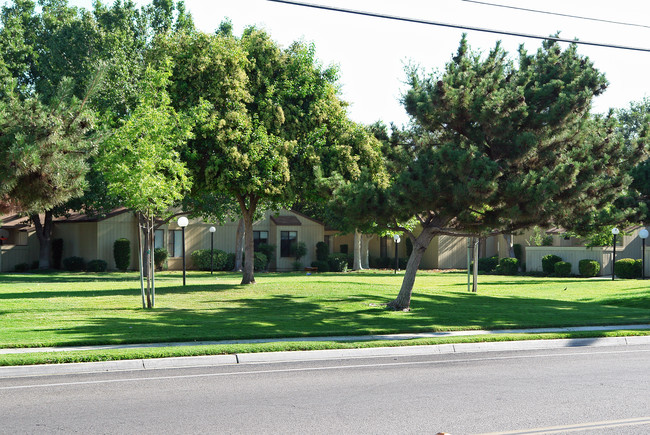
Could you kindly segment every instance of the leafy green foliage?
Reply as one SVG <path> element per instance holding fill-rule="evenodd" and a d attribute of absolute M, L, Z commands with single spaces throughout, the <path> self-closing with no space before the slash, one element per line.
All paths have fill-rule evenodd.
<path fill-rule="evenodd" d="M 581 276 L 586 277 L 593 277 L 597 276 L 601 269 L 601 265 L 598 261 L 585 259 L 579 261 L 579 272 Z"/>
<path fill-rule="evenodd" d="M 316 244 L 316 257 L 317 261 L 324 262 L 326 262 L 329 254 L 329 246 L 324 242 L 321 241 Z"/>
<path fill-rule="evenodd" d="M 155 266 L 158 270 L 162 270 L 168 257 L 168 251 L 164 248 L 155 248 L 154 251 L 154 260 Z"/>
<path fill-rule="evenodd" d="M 617 277 L 630 279 L 633 278 L 640 278 L 642 274 L 642 260 L 637 260 L 629 258 L 624 258 L 616 261 L 614 267 L 615 274 Z"/>
<path fill-rule="evenodd" d="M 211 270 L 211 262 L 210 258 L 211 250 L 207 249 L 196 250 L 191 253 L 191 258 L 195 269 L 207 271 Z M 212 254 L 212 264 L 213 270 L 217 271 L 228 270 L 228 254 L 223 251 L 215 249 Z"/>
<path fill-rule="evenodd" d="M 348 255 L 343 253 L 338 253 L 336 254 L 332 254 L 328 257 L 329 269 L 332 272 L 347 272 L 348 268 Z"/>
<path fill-rule="evenodd" d="M 517 275 L 519 268 L 519 260 L 516 258 L 503 258 L 499 260 L 499 263 L 496 268 L 496 273 L 506 275 Z"/>
<path fill-rule="evenodd" d="M 311 263 L 311 267 L 316 267 L 318 268 L 318 272 L 324 273 L 325 272 L 329 272 L 330 270 L 329 262 L 325 260 L 316 260 L 318 261 L 314 261 Z"/>
<path fill-rule="evenodd" d="M 562 261 L 562 258 L 553 254 L 549 254 L 542 257 L 542 269 L 545 274 L 550 275 L 555 273 L 555 263 Z"/>
<path fill-rule="evenodd" d="M 106 261 L 99 259 L 89 261 L 86 265 L 86 270 L 89 272 L 106 272 L 108 266 Z"/>
<path fill-rule="evenodd" d="M 563 261 L 559 261 L 554 264 L 554 275 L 558 277 L 565 277 L 570 276 L 571 272 L 571 267 L 572 267 L 571 263 Z"/>
<path fill-rule="evenodd" d="M 76 272 L 85 270 L 86 266 L 85 260 L 81 257 L 77 256 L 73 256 L 63 259 L 63 265 L 64 269 L 68 271 Z"/>
<path fill-rule="evenodd" d="M 113 245 L 113 254 L 116 267 L 119 271 L 125 272 L 129 268 L 131 260 L 131 251 L 130 242 L 127 238 L 122 238 L 116 240 Z"/>

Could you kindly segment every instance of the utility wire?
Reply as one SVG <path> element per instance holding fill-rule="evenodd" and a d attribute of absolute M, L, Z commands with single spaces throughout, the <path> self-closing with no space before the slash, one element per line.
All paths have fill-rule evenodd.
<path fill-rule="evenodd" d="M 488 6 L 504 8 L 536 13 L 552 15 L 584 20 L 595 21 L 604 23 L 638 27 L 646 28 L 650 28 L 650 26 L 641 24 L 622 22 L 603 19 L 561 13 L 546 11 L 531 9 L 520 7 L 493 3 L 475 0 L 460 0 L 465 2 L 478 4 Z"/>
<path fill-rule="evenodd" d="M 593 42 L 562 38 L 551 36 L 544 36 L 522 33 L 468 26 L 437 22 L 425 20 L 371 12 L 341 8 L 289 0 L 266 0 L 273 2 L 291 5 L 331 11 L 363 16 L 386 19 L 398 21 L 459 29 L 518 37 L 541 40 L 550 40 L 558 42 L 563 42 L 607 48 L 645 52 L 650 52 L 650 48 L 635 47 Z"/>

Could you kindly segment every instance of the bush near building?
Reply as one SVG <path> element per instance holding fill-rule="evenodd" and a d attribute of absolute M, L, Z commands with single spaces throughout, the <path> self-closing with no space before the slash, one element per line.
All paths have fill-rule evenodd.
<path fill-rule="evenodd" d="M 579 272 L 581 276 L 586 277 L 593 277 L 597 276 L 601 269 L 600 263 L 594 260 L 587 259 L 579 260 Z"/>
<path fill-rule="evenodd" d="M 615 262 L 614 268 L 614 272 L 617 277 L 630 279 L 633 278 L 640 278 L 642 274 L 642 260 L 637 260 L 629 258 L 623 258 Z"/>
<path fill-rule="evenodd" d="M 567 277 L 571 275 L 571 267 L 572 267 L 571 263 L 563 261 L 559 261 L 554 264 L 554 272 L 555 276 L 562 277 Z"/>

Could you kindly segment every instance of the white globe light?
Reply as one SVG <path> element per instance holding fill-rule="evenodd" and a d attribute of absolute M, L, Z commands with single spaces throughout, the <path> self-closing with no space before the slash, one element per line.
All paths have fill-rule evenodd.
<path fill-rule="evenodd" d="M 217 229 L 213 226 L 212 226 L 209 228 L 209 232 L 214 233 L 216 230 Z"/>
<path fill-rule="evenodd" d="M 182 216 L 180 217 L 179 217 L 177 222 L 179 227 L 185 227 L 187 226 L 189 222 L 187 217 L 183 216 Z"/>
<path fill-rule="evenodd" d="M 644 228 L 639 231 L 639 235 L 642 239 L 646 239 L 648 237 L 649 233 L 647 229 Z"/>
<path fill-rule="evenodd" d="M 619 233 L 619 229 L 617 228 L 613 228 L 611 231 L 613 235 L 618 235 Z"/>
<path fill-rule="evenodd" d="M 400 243 L 401 240 L 399 235 L 395 235 L 394 238 L 395 243 Z"/>

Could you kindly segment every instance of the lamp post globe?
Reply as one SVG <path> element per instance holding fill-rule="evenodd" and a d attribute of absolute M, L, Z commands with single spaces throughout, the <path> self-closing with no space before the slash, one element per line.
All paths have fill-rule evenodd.
<path fill-rule="evenodd" d="M 186 265 L 185 242 L 185 228 L 189 222 L 187 217 L 181 215 L 177 221 L 178 226 L 182 228 L 182 253 L 183 275 L 183 286 L 187 285 L 186 284 Z"/>

